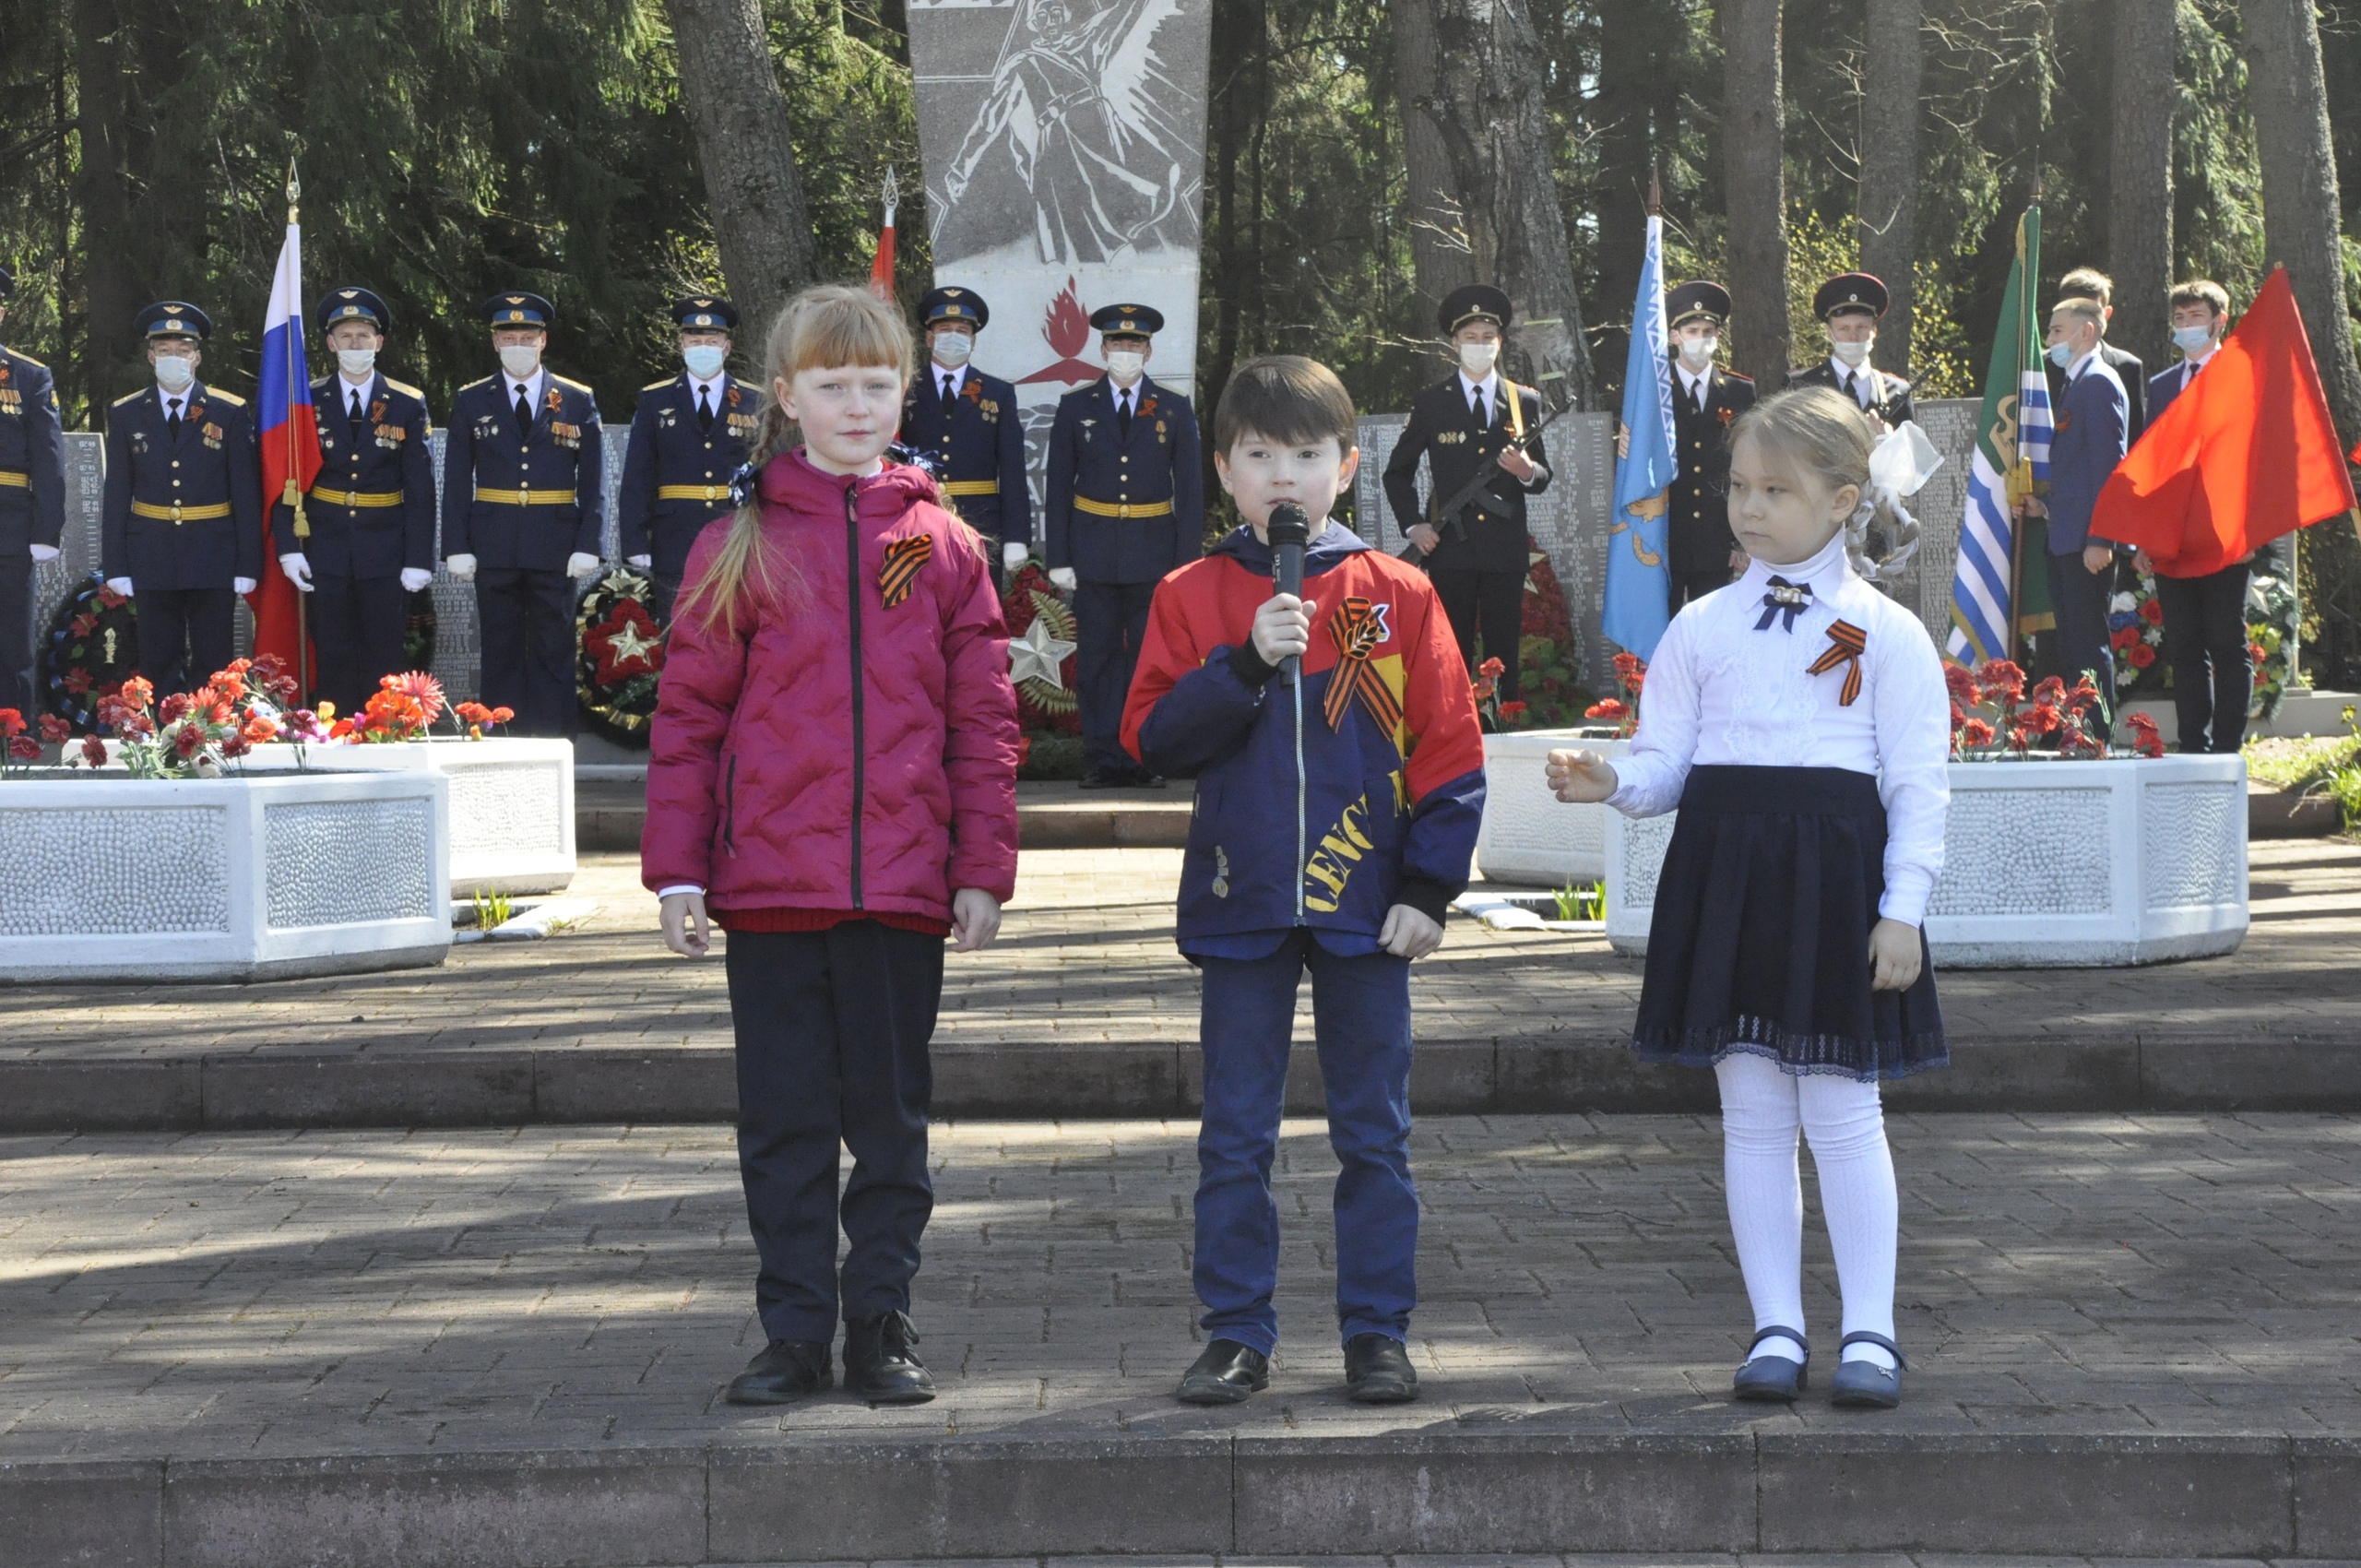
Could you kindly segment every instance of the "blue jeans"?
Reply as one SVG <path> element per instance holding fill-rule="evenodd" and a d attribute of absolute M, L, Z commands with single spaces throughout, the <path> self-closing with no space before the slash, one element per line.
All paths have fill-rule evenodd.
<path fill-rule="evenodd" d="M 1200 1181 L 1195 1202 L 1194 1289 L 1206 1310 L 1200 1323 L 1205 1333 L 1270 1354 L 1278 1337 L 1274 1297 L 1278 1256 L 1277 1214 L 1269 1181 L 1281 1119 L 1295 999 L 1303 969 L 1311 973 L 1317 1047 L 1328 1109 L 1331 1145 L 1342 1165 L 1334 1194 L 1339 1324 L 1343 1339 L 1371 1332 L 1403 1341 L 1416 1297 L 1415 1257 L 1419 1208 L 1408 1168 L 1408 1075 L 1412 1055 L 1406 960 L 1382 953 L 1347 957 L 1326 952 L 1304 931 L 1295 931 L 1269 956 L 1254 959 L 1201 958 L 1204 1107 L 1198 1145 Z"/>

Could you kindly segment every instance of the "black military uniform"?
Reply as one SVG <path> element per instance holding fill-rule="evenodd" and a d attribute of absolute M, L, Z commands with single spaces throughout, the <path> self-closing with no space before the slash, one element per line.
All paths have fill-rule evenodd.
<path fill-rule="evenodd" d="M 1833 354 L 1814 365 L 1789 371 L 1786 386 L 1826 386 L 1851 396 L 1867 412 L 1890 429 L 1914 418 L 1909 382 L 1875 369 L 1866 357 L 1858 367 L 1845 365 Z M 1824 323 L 1845 315 L 1864 315 L 1880 321 L 1889 305 L 1889 291 L 1881 280 L 1868 273 L 1853 272 L 1829 279 L 1815 293 L 1814 313 Z"/>
<path fill-rule="evenodd" d="M 1738 547 L 1728 524 L 1726 489 L 1729 463 L 1729 433 L 1734 420 L 1756 400 L 1753 380 L 1709 362 L 1703 374 L 1693 374 L 1675 342 L 1671 382 L 1676 425 L 1678 470 L 1667 497 L 1671 606 L 1673 610 L 1728 584 L 1732 576 L 1732 553 Z M 1718 284 L 1703 280 L 1684 283 L 1668 291 L 1667 304 L 1669 325 L 1676 329 L 1689 321 L 1703 319 L 1719 327 L 1726 322 L 1731 307 L 1730 294 Z"/>
<path fill-rule="evenodd" d="M 282 499 L 273 502 L 273 546 L 282 564 L 299 556 L 308 576 L 307 627 L 319 657 L 314 690 L 342 713 L 356 713 L 386 674 L 403 671 L 408 600 L 404 576 L 422 587 L 433 566 L 435 505 L 427 405 L 422 391 L 373 370 L 361 384 L 334 372 L 311 383 L 321 466 L 305 498 L 300 533 L 295 510 Z M 350 286 L 329 290 L 314 313 L 322 336 L 343 321 L 364 321 L 383 335 L 391 326 L 385 301 L 367 289 Z"/>
<path fill-rule="evenodd" d="M 1466 661 L 1474 668 L 1479 623 L 1485 654 L 1501 659 L 1505 669 L 1496 690 L 1502 700 L 1517 700 L 1520 688 L 1519 656 L 1525 587 L 1531 562 L 1525 497 L 1546 490 L 1551 478 L 1545 449 L 1536 435 L 1525 447 L 1536 470 L 1531 481 L 1521 481 L 1492 463 L 1518 428 L 1530 431 L 1545 414 L 1537 389 L 1514 386 L 1516 410 L 1511 410 L 1508 382 L 1496 366 L 1481 382 L 1471 381 L 1463 369 L 1416 394 L 1408 422 L 1386 465 L 1383 486 L 1397 524 L 1405 534 L 1423 521 L 1437 528 L 1442 537 L 1424 559 Z M 1489 320 L 1504 330 L 1513 306 L 1499 289 L 1478 284 L 1456 290 L 1442 302 L 1438 324 L 1446 340 L 1472 321 Z M 1480 497 L 1462 507 L 1456 519 L 1433 517 L 1430 511 L 1485 468 L 1493 474 Z M 1415 478 L 1421 456 L 1428 461 L 1431 485 L 1428 514 L 1421 514 Z"/>
<path fill-rule="evenodd" d="M 1009 382 L 979 373 L 970 363 L 949 367 L 930 359 L 906 390 L 899 439 L 907 445 L 935 456 L 943 491 L 956 513 L 984 537 L 996 585 L 1003 582 L 1003 545 L 1032 543 L 1032 515 L 1026 475 L 1026 434 L 1014 388 Z M 919 303 L 922 332 L 942 324 L 963 324 L 978 334 L 989 323 L 989 305 L 971 290 L 950 286 L 932 290 Z"/>
<path fill-rule="evenodd" d="M 627 561 L 650 571 L 653 602 L 648 606 L 659 623 L 669 623 L 693 543 L 706 525 L 730 514 L 729 481 L 755 445 L 768 392 L 719 368 L 703 380 L 685 366 L 681 373 L 649 384 L 641 389 L 630 431 L 618 497 L 620 549 Z M 729 332 L 738 326 L 741 315 L 726 298 L 704 294 L 674 301 L 671 316 L 681 332 Z"/>
<path fill-rule="evenodd" d="M 62 543 L 64 433 L 52 373 L 39 362 L 0 347 L 0 707 L 16 707 L 30 724 L 36 711 L 35 647 L 32 624 L 35 553 L 53 559 Z M 0 266 L 0 315 L 14 290 L 13 275 Z"/>
<path fill-rule="evenodd" d="M 160 384 L 115 401 L 108 410 L 106 478 L 102 505 L 102 573 L 109 580 L 129 580 L 137 620 L 141 673 L 161 693 L 194 690 L 232 658 L 235 597 L 253 590 L 262 567 L 263 541 L 259 457 L 250 410 L 243 400 L 194 379 L 176 392 Z M 164 302 L 143 310 L 134 323 L 151 342 L 179 340 L 193 347 L 210 336 L 209 317 L 185 302 Z"/>
<path fill-rule="evenodd" d="M 586 557 L 594 572 L 601 542 L 602 429 L 590 387 L 549 373 L 544 362 L 521 381 L 504 372 L 463 387 L 457 395 L 446 435 L 443 506 L 444 554 L 458 575 L 474 580 L 481 648 L 481 701 L 514 709 L 516 734 L 570 738 L 576 730 L 573 569 Z M 518 292 L 493 296 L 482 308 L 492 327 L 548 327 L 554 309 L 539 295 Z"/>

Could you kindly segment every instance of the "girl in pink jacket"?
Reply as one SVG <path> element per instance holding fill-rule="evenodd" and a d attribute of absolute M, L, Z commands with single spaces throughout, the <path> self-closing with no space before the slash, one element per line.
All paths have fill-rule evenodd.
<path fill-rule="evenodd" d="M 862 290 L 823 286 L 796 296 L 770 329 L 765 353 L 773 391 L 739 510 L 706 529 L 690 553 L 652 731 L 642 876 L 660 897 L 666 944 L 687 956 L 708 952 L 707 917 L 722 927 L 736 1045 L 741 1166 L 760 1265 L 756 1303 L 769 1343 L 728 1390 L 732 1404 L 779 1404 L 830 1386 L 836 1321 L 844 1318 L 846 1385 L 875 1404 L 923 1403 L 934 1395 L 908 1312 L 932 1195 L 927 1160 L 930 1058 L 947 938 L 963 953 L 990 944 L 1013 885 L 1018 839 L 1014 792 L 1018 735 L 1001 611 L 977 534 L 943 508 L 925 472 L 883 460 L 898 420 L 913 341 L 899 314 Z M 856 1161 L 839 1202 L 839 1144 Z M 850 1248 L 838 1274 L 839 1223 Z"/>

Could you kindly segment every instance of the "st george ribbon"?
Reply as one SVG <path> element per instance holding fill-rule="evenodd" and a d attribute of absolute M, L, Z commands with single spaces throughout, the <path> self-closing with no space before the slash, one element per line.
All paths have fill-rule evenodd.
<path fill-rule="evenodd" d="M 935 282 L 980 292 L 991 320 L 976 343 L 976 367 L 1014 383 L 1038 454 L 1058 397 L 1102 374 L 1087 316 L 1109 303 L 1145 303 L 1165 316 L 1147 373 L 1161 385 L 1193 395 L 1211 0 L 909 0 L 908 9 Z"/>

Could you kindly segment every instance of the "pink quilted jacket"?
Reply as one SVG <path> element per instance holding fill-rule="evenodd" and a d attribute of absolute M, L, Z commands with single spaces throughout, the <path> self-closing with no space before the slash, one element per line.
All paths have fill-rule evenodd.
<path fill-rule="evenodd" d="M 765 546 L 777 569 L 767 596 L 750 587 L 734 637 L 684 616 L 672 626 L 652 732 L 642 875 L 649 889 L 697 884 L 718 915 L 763 909 L 868 910 L 948 920 L 952 891 L 972 885 L 1005 900 L 1013 890 L 1018 836 L 1014 794 L 1018 733 L 1001 608 L 974 533 L 941 507 L 934 481 L 918 468 L 890 465 L 873 478 L 851 480 L 816 470 L 798 449 L 771 459 L 760 477 Z M 694 583 L 727 534 L 728 518 L 706 527 L 691 552 L 684 580 Z"/>

